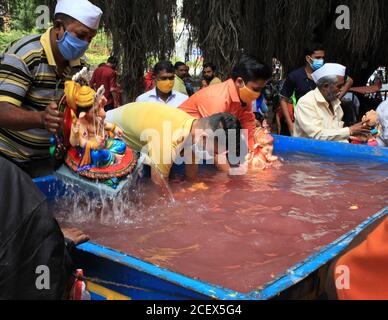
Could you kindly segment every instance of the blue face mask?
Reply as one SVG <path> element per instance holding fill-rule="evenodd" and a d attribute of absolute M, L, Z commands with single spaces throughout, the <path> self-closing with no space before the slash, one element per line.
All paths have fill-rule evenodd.
<path fill-rule="evenodd" d="M 319 69 L 324 65 L 325 61 L 322 59 L 314 59 L 312 64 L 310 64 L 313 70 L 315 71 Z"/>
<path fill-rule="evenodd" d="M 64 58 L 65 60 L 70 61 L 78 59 L 82 57 L 85 53 L 89 47 L 89 42 L 80 39 L 74 36 L 70 33 L 66 31 L 62 39 L 58 41 L 57 42 L 59 50 Z"/>

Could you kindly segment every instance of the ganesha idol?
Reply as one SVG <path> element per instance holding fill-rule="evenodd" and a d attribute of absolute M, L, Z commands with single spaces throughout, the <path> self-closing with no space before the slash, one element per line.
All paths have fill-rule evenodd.
<path fill-rule="evenodd" d="M 123 135 L 123 131 L 114 124 L 105 122 L 106 115 L 104 108 L 106 104 L 106 99 L 104 96 L 104 88 L 102 87 L 96 92 L 86 84 L 85 80 L 75 78 L 71 81 L 65 82 L 65 95 L 60 105 L 65 114 L 65 120 L 64 139 L 67 152 L 65 157 L 65 161 L 69 168 L 81 176 L 90 179 L 105 183 L 115 189 L 121 180 L 127 176 L 133 171 L 137 161 L 136 157 L 121 139 Z"/>
<path fill-rule="evenodd" d="M 350 141 L 351 139 L 352 144 L 359 145 L 363 145 L 361 144 L 367 145 L 371 147 L 377 147 L 378 143 L 377 138 L 381 135 L 382 131 L 382 127 L 379 121 L 378 113 L 376 111 L 372 110 L 367 113 L 362 119 L 362 123 L 372 128 L 369 135 L 364 136 L 359 136 L 351 137 Z"/>
<path fill-rule="evenodd" d="M 255 133 L 254 140 L 255 142 L 254 151 L 247 156 L 247 161 L 251 169 L 265 170 L 272 167 L 280 167 L 281 163 L 278 157 L 273 155 L 274 146 L 273 148 L 274 139 L 273 136 L 269 133 L 268 129 L 262 128 L 258 128 Z"/>

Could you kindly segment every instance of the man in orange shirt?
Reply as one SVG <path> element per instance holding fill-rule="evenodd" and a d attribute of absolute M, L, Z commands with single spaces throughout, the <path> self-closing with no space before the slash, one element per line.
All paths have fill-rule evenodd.
<path fill-rule="evenodd" d="M 205 88 L 199 91 L 182 104 L 179 108 L 195 118 L 202 118 L 211 116 L 218 113 L 229 113 L 235 116 L 240 122 L 243 129 L 248 130 L 248 143 L 249 151 L 252 152 L 254 148 L 254 136 L 256 128 L 256 120 L 252 108 L 252 103 L 260 97 L 262 89 L 265 87 L 272 74 L 270 67 L 258 61 L 255 57 L 244 54 L 236 65 L 232 71 L 232 77 L 228 81 Z"/>
<path fill-rule="evenodd" d="M 385 216 L 370 226 L 357 236 L 344 253 L 330 265 L 328 276 L 326 283 L 326 291 L 327 295 L 330 300 L 388 300 L 388 218 Z"/>

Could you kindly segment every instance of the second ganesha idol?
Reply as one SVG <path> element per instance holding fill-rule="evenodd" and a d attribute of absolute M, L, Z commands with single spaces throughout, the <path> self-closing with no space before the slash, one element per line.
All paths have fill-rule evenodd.
<path fill-rule="evenodd" d="M 115 189 L 118 185 L 120 180 L 132 173 L 137 162 L 137 158 L 130 148 L 122 141 L 123 131 L 116 125 L 105 121 L 106 115 L 104 108 L 107 102 L 104 96 L 104 87 L 101 87 L 97 92 L 88 86 L 84 78 L 85 70 L 76 75 L 72 81 L 65 82 L 65 94 L 60 107 L 65 112 L 65 119 L 64 140 L 67 151 L 65 158 L 66 164 L 76 173 L 83 177 L 105 183 Z"/>
<path fill-rule="evenodd" d="M 247 160 L 249 165 L 252 169 L 265 170 L 272 167 L 278 167 L 282 165 L 278 157 L 273 155 L 274 146 L 273 148 L 274 138 L 266 128 L 257 128 L 255 134 L 254 139 L 255 143 L 254 150 L 250 155 L 249 153 Z"/>

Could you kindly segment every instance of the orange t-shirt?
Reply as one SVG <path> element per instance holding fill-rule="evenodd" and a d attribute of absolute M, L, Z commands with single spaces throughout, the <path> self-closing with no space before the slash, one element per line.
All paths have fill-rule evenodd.
<path fill-rule="evenodd" d="M 336 265 L 336 269 L 341 266 L 346 266 L 350 273 L 350 277 L 349 281 L 350 289 L 341 289 L 337 288 L 337 295 L 340 300 L 388 300 L 388 218 L 386 218 L 367 238 L 362 244 L 350 251 L 341 258 L 339 260 Z M 338 276 L 335 273 L 334 280 Z"/>
<path fill-rule="evenodd" d="M 240 122 L 243 129 L 248 130 L 248 144 L 249 150 L 254 150 L 254 135 L 256 128 L 255 118 L 251 104 L 250 106 L 243 107 L 233 80 L 231 79 L 225 82 L 207 87 L 199 91 L 182 104 L 179 108 L 197 119 L 211 116 L 220 113 L 229 113 L 235 116 Z"/>

